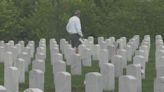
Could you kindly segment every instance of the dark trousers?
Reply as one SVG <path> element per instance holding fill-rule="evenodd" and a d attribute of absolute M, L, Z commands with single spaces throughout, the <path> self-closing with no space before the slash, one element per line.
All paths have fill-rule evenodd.
<path fill-rule="evenodd" d="M 74 47 L 78 48 L 78 46 L 82 43 L 78 40 L 80 39 L 80 35 L 78 34 L 70 34 L 70 38 L 72 47 L 74 48 Z"/>

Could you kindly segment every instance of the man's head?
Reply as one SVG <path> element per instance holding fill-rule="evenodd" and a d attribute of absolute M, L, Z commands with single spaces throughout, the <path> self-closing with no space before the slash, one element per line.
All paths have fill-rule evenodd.
<path fill-rule="evenodd" d="M 75 10 L 74 15 L 80 17 L 80 10 Z"/>

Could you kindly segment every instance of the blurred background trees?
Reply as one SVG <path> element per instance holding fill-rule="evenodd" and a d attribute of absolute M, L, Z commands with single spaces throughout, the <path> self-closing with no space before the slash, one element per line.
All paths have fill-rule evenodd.
<path fill-rule="evenodd" d="M 144 35 L 149 34 L 153 36 L 157 34 L 163 35 L 164 27 L 164 2 L 161 0 L 0 0 L 0 40 L 7 40 L 11 39 L 16 40 L 37 40 L 43 37 L 48 39 L 53 37 L 57 39 L 69 37 L 66 31 L 65 28 L 69 18 L 73 15 L 74 10 L 79 9 L 81 10 L 81 18 L 82 30 L 85 36 L 86 37 L 91 35 L 95 37 L 102 36 L 108 37 L 110 36 L 114 36 L 118 37 L 123 36 L 130 37 L 136 34 L 140 35 Z"/>

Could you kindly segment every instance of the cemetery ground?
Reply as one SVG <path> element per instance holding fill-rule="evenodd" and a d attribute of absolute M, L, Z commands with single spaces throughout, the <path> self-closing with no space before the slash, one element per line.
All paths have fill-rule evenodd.
<path fill-rule="evenodd" d="M 147 63 L 146 72 L 146 77 L 142 82 L 142 92 L 153 92 L 154 84 L 154 79 L 156 74 L 155 71 L 155 45 L 153 41 L 151 44 L 149 59 L 149 62 Z M 89 72 L 99 72 L 98 61 L 94 61 L 91 63 L 93 63 L 92 67 L 83 67 L 82 70 L 82 74 L 83 75 L 79 76 L 72 75 L 72 92 L 85 92 L 85 87 L 84 89 L 85 85 L 84 84 L 85 74 Z M 50 59 L 50 53 L 49 48 L 47 48 L 47 56 L 46 63 L 45 80 L 45 85 L 44 83 L 45 91 L 43 92 L 55 92 L 55 89 L 53 81 L 53 71 Z M 23 84 L 18 84 L 20 85 L 19 87 L 19 91 L 22 92 L 27 88 L 28 88 L 29 78 L 29 73 L 26 72 L 26 82 Z M 0 64 L 0 84 L 3 85 L 4 81 L 4 65 L 2 64 Z M 114 79 L 116 80 L 115 87 L 116 87 L 114 92 L 118 92 L 118 79 Z M 70 72 L 70 68 L 71 67 L 67 66 L 67 72 Z M 32 65 L 31 64 L 29 69 L 31 70 Z M 106 92 L 110 92 L 108 91 L 103 91 Z M 50 46 L 46 46 L 48 47 Z"/>

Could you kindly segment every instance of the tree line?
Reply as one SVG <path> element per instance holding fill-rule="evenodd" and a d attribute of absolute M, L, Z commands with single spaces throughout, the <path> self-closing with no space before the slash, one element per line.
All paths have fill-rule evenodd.
<path fill-rule="evenodd" d="M 85 36 L 86 37 L 91 35 L 95 37 L 102 36 L 108 37 L 110 36 L 114 36 L 118 37 L 123 36 L 130 37 L 136 34 L 141 35 L 149 34 L 153 36 L 157 34 L 163 34 L 164 26 L 164 4 L 163 0 L 0 0 L 0 39 L 7 40 L 13 39 L 14 40 L 37 40 L 43 37 L 48 39 L 53 37 L 57 39 L 64 38 L 68 37 L 65 27 L 69 18 L 73 15 L 74 10 L 79 9 L 81 12 L 81 18 L 80 16 L 82 26 L 82 30 Z"/>

